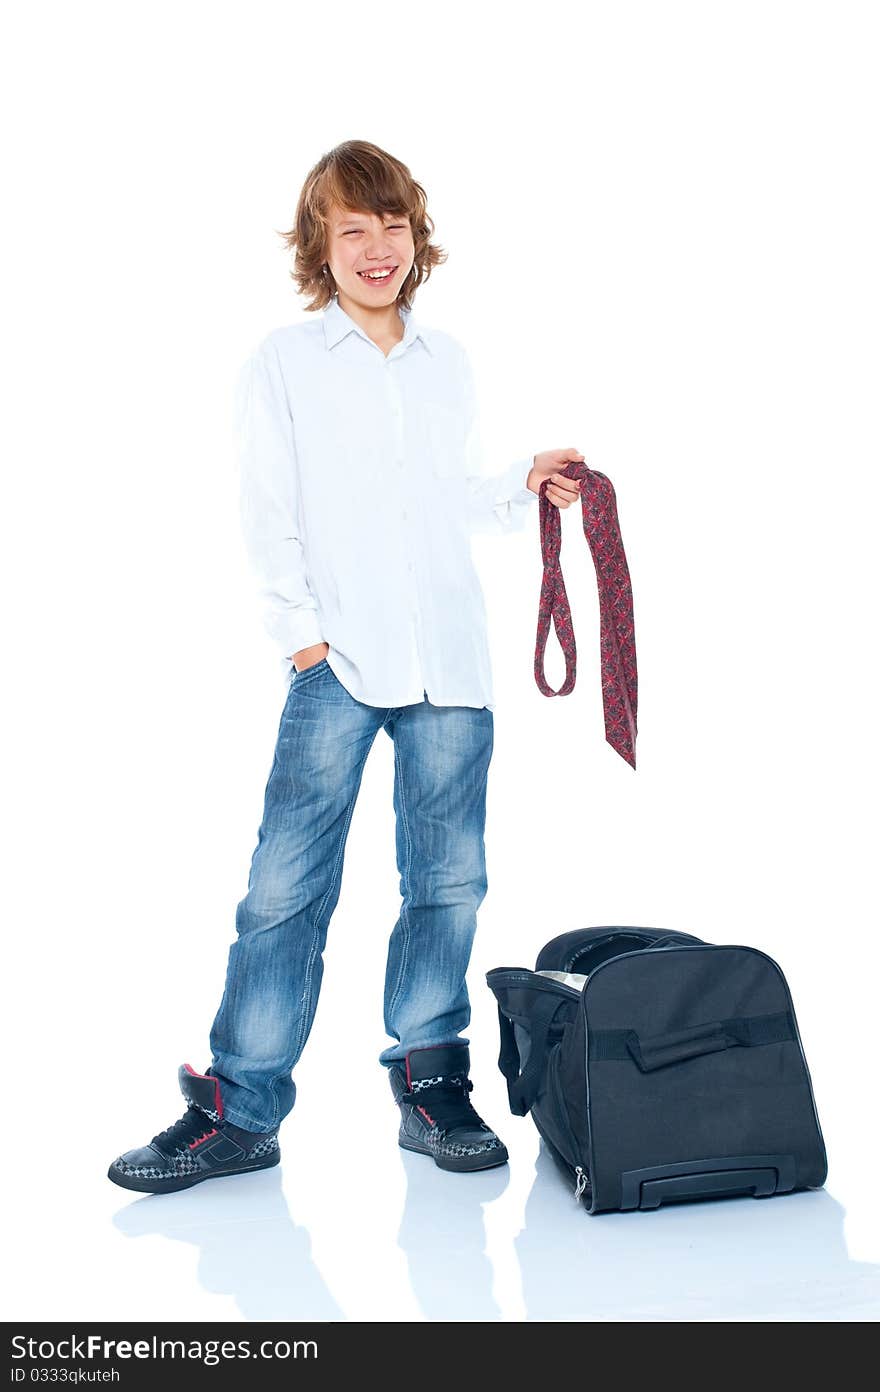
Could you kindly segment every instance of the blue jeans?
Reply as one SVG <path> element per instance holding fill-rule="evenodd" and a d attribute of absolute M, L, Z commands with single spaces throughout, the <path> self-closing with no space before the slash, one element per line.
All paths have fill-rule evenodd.
<path fill-rule="evenodd" d="M 226 1119 L 247 1130 L 266 1131 L 276 1127 L 295 1105 L 296 1087 L 290 1075 L 309 1037 L 321 984 L 327 928 L 339 896 L 345 845 L 366 759 L 380 728 L 393 740 L 397 862 L 402 906 L 389 940 L 384 995 L 384 1029 L 395 1042 L 378 1055 L 386 1068 L 420 1046 L 470 1042 L 459 1033 L 470 1023 L 470 1006 L 465 977 L 476 927 L 476 912 L 487 891 L 484 839 L 487 776 L 493 748 L 493 712 L 486 707 L 437 707 L 427 701 L 396 708 L 377 708 L 357 701 L 340 682 L 325 658 L 292 677 L 282 714 L 246 896 L 238 905 L 223 997 L 211 1030 L 212 1074 L 219 1078 Z"/>

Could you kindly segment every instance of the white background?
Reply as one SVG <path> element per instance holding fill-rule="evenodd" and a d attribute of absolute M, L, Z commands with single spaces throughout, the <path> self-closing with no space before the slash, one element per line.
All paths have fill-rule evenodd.
<path fill-rule="evenodd" d="M 854 3 L 449 4 L 431 8 L 209 3 L 26 5 L 4 27 L 4 492 L 5 1049 L 6 1318 L 665 1319 L 868 1319 L 877 1315 L 876 570 L 878 415 L 877 7 Z M 353 820 L 315 1027 L 297 1071 L 298 1104 L 283 1128 L 281 1169 L 160 1198 L 130 1198 L 105 1178 L 108 1162 L 179 1116 L 178 1063 L 204 1069 L 285 693 L 259 616 L 239 536 L 230 414 L 234 374 L 267 330 L 303 318 L 278 231 L 290 225 L 303 179 L 321 153 L 350 138 L 372 140 L 404 161 L 423 186 L 447 260 L 417 296 L 415 315 L 462 338 L 476 363 L 486 447 L 498 469 L 526 451 L 573 445 L 613 480 L 633 583 L 639 672 L 638 771 L 603 740 L 595 575 L 575 508 L 563 516 L 563 557 L 579 648 L 578 686 L 568 698 L 542 697 L 531 674 L 541 566 L 537 530 L 474 542 L 489 607 L 497 705 L 487 824 L 488 887 L 471 965 L 474 1100 L 512 1150 L 507 1170 L 453 1177 L 396 1148 L 397 1113 L 378 1060 L 385 947 L 398 910 L 390 740 L 376 739 Z M 593 1218 L 579 1212 L 527 1120 L 508 1114 L 488 968 L 528 964 L 557 932 L 607 923 L 656 925 L 765 950 L 782 965 L 792 992 L 831 1163 L 825 1192 Z M 564 663 L 551 637 L 547 678 L 558 687 Z"/>

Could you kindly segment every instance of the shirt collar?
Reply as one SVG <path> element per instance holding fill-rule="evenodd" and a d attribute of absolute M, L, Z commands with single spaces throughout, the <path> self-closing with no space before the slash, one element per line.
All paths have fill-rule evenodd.
<path fill-rule="evenodd" d="M 338 299 L 335 295 L 323 311 L 323 320 L 325 343 L 328 350 L 352 331 L 357 333 L 373 346 L 376 346 L 365 332 L 339 305 Z M 404 335 L 399 346 L 402 350 L 419 338 L 430 353 L 434 352 L 430 339 L 430 330 L 413 318 L 411 310 L 400 307 L 399 313 L 404 325 Z"/>

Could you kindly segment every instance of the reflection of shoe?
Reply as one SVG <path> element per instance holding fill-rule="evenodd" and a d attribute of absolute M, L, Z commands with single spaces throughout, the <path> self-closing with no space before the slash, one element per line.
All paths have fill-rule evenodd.
<path fill-rule="evenodd" d="M 412 1050 L 406 1057 L 404 1065 L 390 1065 L 389 1074 L 392 1090 L 401 1112 L 399 1144 L 402 1148 L 431 1156 L 441 1169 L 457 1171 L 474 1171 L 504 1164 L 508 1159 L 508 1150 L 472 1107 L 468 1096 L 473 1086 L 469 1078 L 469 1051 L 467 1045 L 456 1044 Z"/>
<path fill-rule="evenodd" d="M 185 1189 L 210 1178 L 256 1171 L 276 1165 L 280 1159 L 277 1129 L 264 1133 L 249 1132 L 223 1120 L 223 1104 L 218 1080 L 210 1075 L 199 1075 L 187 1064 L 179 1067 L 178 1080 L 188 1106 L 186 1113 L 170 1127 L 153 1137 L 149 1145 L 126 1152 L 111 1164 L 107 1175 L 113 1182 L 128 1189 L 151 1193 L 165 1193 Z"/>

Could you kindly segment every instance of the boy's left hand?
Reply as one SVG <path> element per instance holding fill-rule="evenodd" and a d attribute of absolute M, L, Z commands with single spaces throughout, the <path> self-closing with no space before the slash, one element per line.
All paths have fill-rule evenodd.
<path fill-rule="evenodd" d="M 544 478 L 550 478 L 546 490 L 546 498 L 560 508 L 567 508 L 580 497 L 580 480 L 560 476 L 558 472 L 569 462 L 586 462 L 582 453 L 573 448 L 550 450 L 536 454 L 525 485 L 533 492 L 538 493 Z"/>

